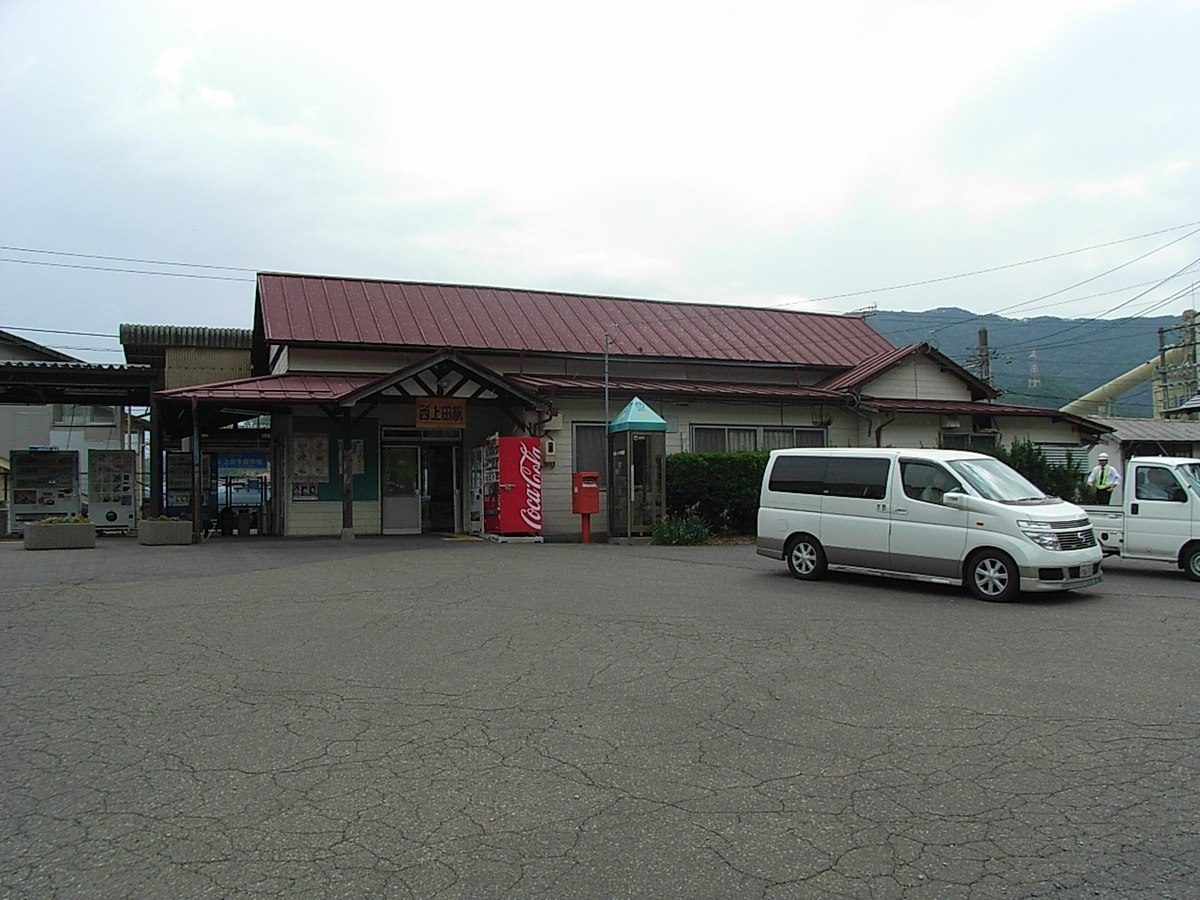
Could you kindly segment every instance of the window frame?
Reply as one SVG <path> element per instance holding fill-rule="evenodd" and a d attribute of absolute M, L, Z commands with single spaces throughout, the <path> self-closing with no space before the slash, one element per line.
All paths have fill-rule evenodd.
<path fill-rule="evenodd" d="M 691 452 L 700 453 L 717 453 L 742 452 L 730 449 L 729 432 L 754 432 L 754 446 L 752 452 L 799 448 L 821 449 L 828 446 L 828 428 L 821 426 L 757 425 L 725 425 L 705 423 L 694 423 L 689 426 Z M 723 449 L 698 449 L 700 442 L 696 437 L 700 431 L 709 432 L 723 431 Z M 790 430 L 794 442 L 786 446 L 768 446 L 766 436 L 768 432 L 782 432 Z M 796 437 L 798 433 L 813 434 L 818 436 L 819 443 L 796 443 Z"/>
<path fill-rule="evenodd" d="M 600 491 L 606 491 L 608 486 L 608 463 L 609 445 L 607 427 L 605 423 L 601 422 L 575 421 L 572 425 L 572 447 L 571 458 L 572 472 L 589 471 L 599 471 L 600 480 Z M 585 444 L 579 439 L 580 429 L 599 429 L 601 433 L 600 465 L 595 468 L 581 464 L 580 455 L 581 448 Z"/>

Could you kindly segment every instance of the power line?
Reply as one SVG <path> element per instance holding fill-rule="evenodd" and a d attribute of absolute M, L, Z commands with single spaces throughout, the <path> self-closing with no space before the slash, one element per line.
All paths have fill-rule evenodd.
<path fill-rule="evenodd" d="M 929 333 L 934 326 L 945 325 L 951 327 L 961 323 L 970 323 L 971 319 L 966 320 L 948 315 L 936 316 L 928 312 L 909 313 L 904 311 L 883 311 L 882 315 L 918 315 L 922 317 L 920 322 L 910 327 L 888 332 L 889 340 L 914 335 L 923 335 Z M 1041 309 L 1081 302 L 1081 301 L 1119 294 L 1142 287 L 1163 285 L 1166 281 L 1182 276 L 1177 274 L 1155 281 L 1146 281 L 1101 292 L 1061 300 L 1043 305 Z M 981 319 L 991 317 L 1004 318 L 994 313 L 988 313 L 977 317 Z M 1063 317 L 1063 321 L 1069 321 L 1075 317 Z M 1023 319 L 1013 319 L 1008 321 L 1019 323 Z M 1084 321 L 1101 321 L 1098 319 L 1090 319 Z M 1139 316 L 1146 316 L 1145 309 Z"/>
<path fill-rule="evenodd" d="M 246 278 L 227 276 L 208 275 L 183 272 L 160 272 L 144 270 L 95 266 L 34 260 L 26 260 L 4 257 L 0 257 L 1 262 L 41 266 L 45 267 L 64 268 L 120 273 L 209 280 L 245 282 L 253 282 L 254 278 Z"/>
<path fill-rule="evenodd" d="M 118 335 L 103 333 L 61 330 L 4 325 L 0 326 L 0 330 L 33 332 L 63 335 L 84 336 L 90 336 L 115 339 L 119 339 Z"/>
<path fill-rule="evenodd" d="M 1090 283 L 1129 266 L 1199 233 L 1200 229 L 1196 229 L 1191 232 L 1157 247 L 1121 264 L 1071 285 L 1053 292 L 994 311 L 991 315 L 1007 312 L 1045 300 Z M 975 315 L 955 324 L 964 324 L 983 318 L 983 315 Z M 1200 260 L 1194 260 L 1179 271 L 1182 272 Z M 1168 279 L 1161 279 L 1159 284 L 1164 283 Z M 942 326 L 941 330 L 948 326 Z"/>
<path fill-rule="evenodd" d="M 1200 221 L 1197 221 L 1121 239 L 1023 261 L 986 268 L 969 272 L 883 287 L 825 296 L 795 302 L 816 302 L 853 297 L 938 283 L 1025 266 L 1112 246 L 1193 226 L 1200 225 Z M 1181 240 L 1192 235 L 1185 235 Z"/>
<path fill-rule="evenodd" d="M 1135 318 L 1142 317 L 1155 310 L 1160 308 L 1182 296 L 1195 287 L 1198 282 L 1196 282 L 1157 302 L 1136 316 L 1120 319 L 1107 326 L 1105 330 L 1126 325 Z M 1100 314 L 1102 316 L 1127 306 L 1154 290 L 1154 286 Z M 1039 337 L 1039 346 L 1042 341 L 1075 331 L 1085 326 L 1077 324 L 1056 332 Z M 1172 275 L 1161 280 L 1155 287 L 1160 286 L 1195 265 L 1200 259 L 1199 257 Z M 1048 348 L 1061 345 L 1046 345 Z"/>
<path fill-rule="evenodd" d="M 91 254 L 43 249 L 0 245 L 0 251 L 8 251 L 32 253 L 116 262 L 122 262 L 190 268 L 216 269 L 230 271 L 255 272 L 255 270 L 243 267 L 234 267 L 217 265 L 189 263 Z"/>

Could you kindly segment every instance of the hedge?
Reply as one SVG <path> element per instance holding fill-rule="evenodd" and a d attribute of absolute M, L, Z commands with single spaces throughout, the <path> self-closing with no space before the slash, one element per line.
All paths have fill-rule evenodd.
<path fill-rule="evenodd" d="M 769 456 L 765 450 L 729 453 L 682 453 L 669 455 L 666 460 L 666 497 L 667 515 L 677 517 L 700 516 L 716 534 L 753 535 L 757 529 L 757 511 L 762 478 Z M 1086 501 L 1088 490 L 1084 486 L 1084 473 L 1075 466 L 1050 465 L 1040 449 L 1028 441 L 1015 441 L 1010 449 L 996 448 L 991 454 L 1005 462 L 1048 494 L 1073 502 Z M 1080 448 L 1080 458 L 1086 458 L 1086 448 Z"/>
<path fill-rule="evenodd" d="M 757 527 L 757 511 L 762 478 L 770 453 L 750 451 L 730 453 L 682 453 L 669 455 L 666 460 L 666 502 L 668 515 L 679 516 L 697 515 L 706 521 L 716 534 L 755 534 Z"/>

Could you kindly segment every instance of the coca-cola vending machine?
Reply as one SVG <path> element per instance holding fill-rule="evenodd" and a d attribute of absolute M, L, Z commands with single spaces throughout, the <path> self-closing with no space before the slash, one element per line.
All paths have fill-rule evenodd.
<path fill-rule="evenodd" d="M 483 462 L 483 526 L 486 537 L 540 539 L 542 524 L 542 462 L 541 439 L 536 437 L 508 437 L 492 436 L 484 447 Z"/>

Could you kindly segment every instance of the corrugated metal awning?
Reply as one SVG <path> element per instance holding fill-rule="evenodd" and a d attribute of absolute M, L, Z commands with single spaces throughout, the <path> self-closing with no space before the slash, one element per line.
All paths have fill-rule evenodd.
<path fill-rule="evenodd" d="M 299 373 L 260 377 L 156 392 L 156 397 L 165 400 L 187 400 L 253 403 L 332 403 L 380 378 L 378 374 L 324 374 Z"/>
<path fill-rule="evenodd" d="M 1111 417 L 1094 417 L 1094 421 L 1101 423 L 1114 432 L 1113 436 L 1119 441 L 1147 441 L 1200 443 L 1200 421 Z"/>

